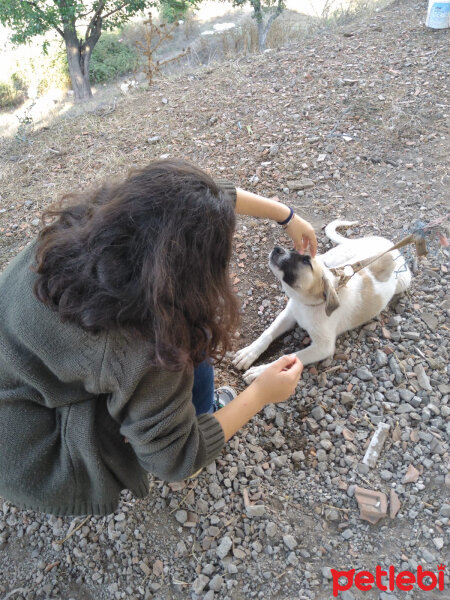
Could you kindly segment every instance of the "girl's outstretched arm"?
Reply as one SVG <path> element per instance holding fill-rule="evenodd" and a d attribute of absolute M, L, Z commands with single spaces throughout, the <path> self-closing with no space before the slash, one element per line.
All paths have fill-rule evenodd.
<path fill-rule="evenodd" d="M 236 212 L 239 214 L 271 219 L 283 225 L 293 241 L 296 249 L 301 252 L 307 251 L 308 246 L 310 254 L 314 257 L 317 251 L 317 239 L 313 228 L 311 224 L 294 213 L 290 207 L 280 202 L 277 198 L 271 199 L 237 188 L 236 207 Z"/>

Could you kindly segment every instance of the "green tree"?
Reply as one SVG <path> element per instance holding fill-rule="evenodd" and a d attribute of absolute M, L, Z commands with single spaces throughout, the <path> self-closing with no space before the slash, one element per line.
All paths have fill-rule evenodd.
<path fill-rule="evenodd" d="M 89 64 L 93 50 L 103 31 L 119 26 L 143 9 L 159 4 L 158 0 L 95 0 L 91 1 L 69 0 L 0 0 L 0 22 L 15 31 L 11 39 L 15 43 L 24 43 L 34 36 L 53 30 L 63 37 L 66 49 L 69 71 L 75 98 L 80 101 L 92 97 L 89 75 Z M 82 28 L 84 33 L 80 35 Z"/>
<path fill-rule="evenodd" d="M 171 23 L 178 19 L 183 19 L 188 10 L 191 8 L 195 9 L 200 4 L 201 0 L 160 0 L 161 10 L 163 17 Z"/>
<path fill-rule="evenodd" d="M 238 7 L 249 3 L 253 9 L 253 17 L 256 21 L 258 30 L 258 44 L 260 52 L 263 52 L 266 48 L 267 36 L 274 21 L 282 13 L 286 6 L 285 0 L 232 0 L 233 6 Z"/>

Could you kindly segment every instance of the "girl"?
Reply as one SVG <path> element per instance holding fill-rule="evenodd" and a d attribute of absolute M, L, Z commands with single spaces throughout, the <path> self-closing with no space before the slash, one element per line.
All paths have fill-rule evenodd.
<path fill-rule="evenodd" d="M 215 400 L 229 396 L 221 409 L 214 405 L 212 361 L 220 360 L 230 348 L 240 309 L 230 286 L 229 269 L 236 212 L 274 219 L 285 226 L 299 249 L 317 250 L 313 228 L 285 205 L 238 189 L 228 182 L 215 181 L 198 168 L 184 161 L 158 161 L 132 173 L 122 182 L 103 185 L 94 191 L 65 196 L 66 206 L 48 213 L 55 218 L 12 262 L 0 278 L 0 496 L 23 508 L 61 515 L 108 514 L 116 509 L 120 492 L 127 488 L 140 498 L 148 492 L 148 471 L 165 480 L 180 480 L 191 476 L 219 455 L 226 441 L 268 403 L 284 401 L 293 393 L 303 368 L 295 356 L 282 357 L 237 397 L 228 388 L 219 390 Z"/>

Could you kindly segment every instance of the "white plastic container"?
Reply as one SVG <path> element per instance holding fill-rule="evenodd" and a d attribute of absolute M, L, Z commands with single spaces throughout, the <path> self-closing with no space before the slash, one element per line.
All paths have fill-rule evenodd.
<path fill-rule="evenodd" d="M 427 15 L 425 25 L 430 28 L 437 29 L 444 29 L 450 27 L 450 0 L 429 0 Z"/>

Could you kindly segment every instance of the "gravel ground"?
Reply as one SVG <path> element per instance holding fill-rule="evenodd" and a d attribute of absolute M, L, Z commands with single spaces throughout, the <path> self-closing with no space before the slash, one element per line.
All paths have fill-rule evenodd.
<path fill-rule="evenodd" d="M 60 598 L 65 600 L 168 599 L 237 600 L 248 598 L 329 600 L 332 596 L 332 569 L 374 571 L 376 565 L 415 572 L 419 564 L 436 573 L 438 564 L 447 565 L 444 592 L 360 591 L 353 587 L 338 596 L 343 600 L 444 599 L 450 588 L 448 569 L 450 392 L 448 366 L 450 299 L 448 295 L 448 251 L 429 236 L 429 257 L 418 265 L 412 250 L 405 251 L 415 275 L 410 291 L 375 320 L 338 338 L 335 357 L 306 369 L 296 395 L 286 403 L 268 407 L 230 441 L 219 458 L 196 479 L 172 485 L 151 478 L 151 495 L 139 502 L 124 492 L 118 512 L 105 518 L 71 519 L 20 511 L 0 498 L 0 599 L 21 600 Z M 333 31 L 326 30 L 304 44 L 162 83 L 154 90 L 124 99 L 109 117 L 92 114 L 73 124 L 78 134 L 69 135 L 66 123 L 32 135 L 30 145 L 3 145 L 2 211 L 0 218 L 2 265 L 36 234 L 39 213 L 67 184 L 83 184 L 154 156 L 182 154 L 256 192 L 281 197 L 317 226 L 321 252 L 330 247 L 319 228 L 336 217 L 360 221 L 348 235 L 381 234 L 398 241 L 418 219 L 427 222 L 442 217 L 448 209 L 446 117 L 445 34 L 424 29 L 425 3 L 413 0 L 394 4 L 375 15 Z M 239 220 L 232 278 L 244 305 L 239 348 L 261 333 L 283 307 L 286 301 L 267 266 L 267 255 L 274 242 L 287 242 L 278 228 L 248 218 Z M 361 519 L 355 494 L 357 486 L 390 495 L 395 492 L 401 505 L 395 517 L 386 516 L 375 525 Z M 260 359 L 264 362 L 306 345 L 305 332 L 297 329 L 276 342 Z M 362 463 L 368 443 L 379 423 L 390 425 L 387 439 L 374 468 Z M 218 380 L 243 389 L 243 381 L 228 361 L 218 371 Z M 288 180 L 307 180 L 303 190 L 290 191 Z M 127 125 L 131 117 L 136 125 L 132 140 Z"/>

